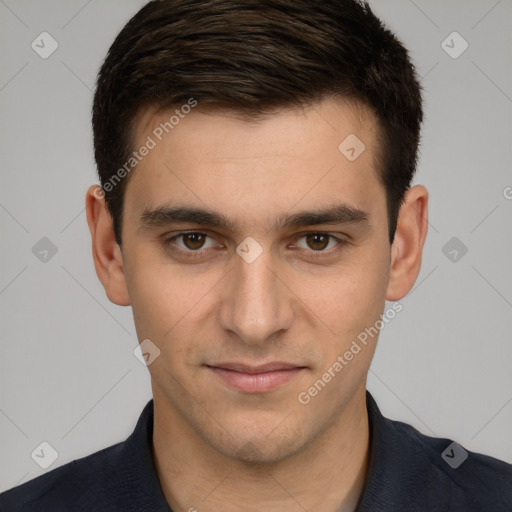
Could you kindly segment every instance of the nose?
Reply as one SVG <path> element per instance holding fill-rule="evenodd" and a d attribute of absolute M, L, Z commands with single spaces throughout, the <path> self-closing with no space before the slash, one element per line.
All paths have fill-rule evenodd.
<path fill-rule="evenodd" d="M 294 297 L 292 292 L 286 285 L 286 277 L 273 262 L 271 250 L 264 250 L 258 258 L 249 263 L 241 257 L 234 255 L 234 267 L 229 273 L 227 282 L 221 299 L 222 303 L 219 311 L 221 326 L 224 330 L 236 334 L 238 339 L 249 345 L 264 345 L 281 332 L 289 329 L 293 320 L 294 311 L 293 307 Z"/>

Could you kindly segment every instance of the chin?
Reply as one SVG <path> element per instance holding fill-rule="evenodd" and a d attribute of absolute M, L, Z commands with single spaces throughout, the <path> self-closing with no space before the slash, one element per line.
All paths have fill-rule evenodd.
<path fill-rule="evenodd" d="M 283 461 L 291 457 L 301 451 L 307 443 L 304 430 L 298 428 L 292 429 L 288 425 L 286 430 L 282 429 L 279 432 L 270 430 L 270 436 L 264 432 L 270 429 L 250 429 L 250 433 L 246 430 L 242 433 L 238 433 L 232 432 L 233 436 L 225 437 L 222 439 L 209 439 L 208 442 L 216 451 L 229 458 L 252 466 L 257 465 L 269 466 Z"/>
<path fill-rule="evenodd" d="M 260 442 L 249 441 L 238 447 L 233 446 L 225 455 L 235 460 L 250 466 L 263 466 L 267 467 L 281 462 L 291 457 L 300 451 L 301 446 L 297 446 L 296 440 L 291 440 L 281 443 L 270 443 L 266 440 Z"/>

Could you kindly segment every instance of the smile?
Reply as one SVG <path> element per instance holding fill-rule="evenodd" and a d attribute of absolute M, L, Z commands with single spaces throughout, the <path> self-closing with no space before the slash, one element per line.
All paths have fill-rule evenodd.
<path fill-rule="evenodd" d="M 291 365 L 284 363 L 274 363 L 258 366 L 251 366 L 234 363 L 223 363 L 215 366 L 207 365 L 207 368 L 211 371 L 227 385 L 232 388 L 245 393 L 260 393 L 272 391 L 290 381 L 306 368 Z"/>

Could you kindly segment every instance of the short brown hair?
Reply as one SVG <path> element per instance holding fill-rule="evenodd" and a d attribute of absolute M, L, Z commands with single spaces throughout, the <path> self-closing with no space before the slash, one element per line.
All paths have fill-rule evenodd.
<path fill-rule="evenodd" d="M 373 13 L 366 2 L 350 0 L 152 0 L 135 14 L 116 37 L 99 72 L 93 107 L 93 124 L 95 159 L 117 242 L 120 246 L 124 191 L 129 175 L 109 191 L 104 186 L 115 172 L 129 159 L 133 149 L 133 120 L 145 108 L 165 109 L 185 104 L 192 98 L 204 107 L 233 111 L 250 119 L 270 113 L 275 108 L 307 105 L 331 96 L 352 99 L 369 107 L 376 116 L 380 129 L 379 173 L 387 194 L 389 241 L 393 242 L 399 210 L 416 169 L 421 123 L 423 118 L 421 88 L 407 50 Z"/>

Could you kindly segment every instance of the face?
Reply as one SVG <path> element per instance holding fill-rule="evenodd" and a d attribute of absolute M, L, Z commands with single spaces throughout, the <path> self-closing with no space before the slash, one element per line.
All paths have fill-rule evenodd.
<path fill-rule="evenodd" d="M 344 356 L 360 334 L 378 321 L 383 312 L 389 278 L 390 258 L 385 190 L 375 170 L 376 124 L 371 114 L 346 102 L 327 100 L 303 110 L 286 110 L 252 123 L 225 114 L 192 110 L 161 141 L 153 134 L 174 112 L 144 112 L 137 124 L 136 148 L 144 145 L 149 134 L 156 143 L 133 172 L 125 192 L 122 238 L 123 272 L 140 342 L 148 338 L 161 352 L 149 367 L 155 402 L 217 452 L 241 460 L 279 461 L 300 451 L 339 420 L 355 395 L 364 393 L 366 376 L 375 348 L 376 336 L 348 360 Z M 351 150 L 340 151 L 339 145 L 352 133 L 366 146 L 355 160 Z M 205 210 L 216 215 L 192 217 L 187 209 Z M 306 212 L 339 213 L 329 218 L 306 216 Z"/>

